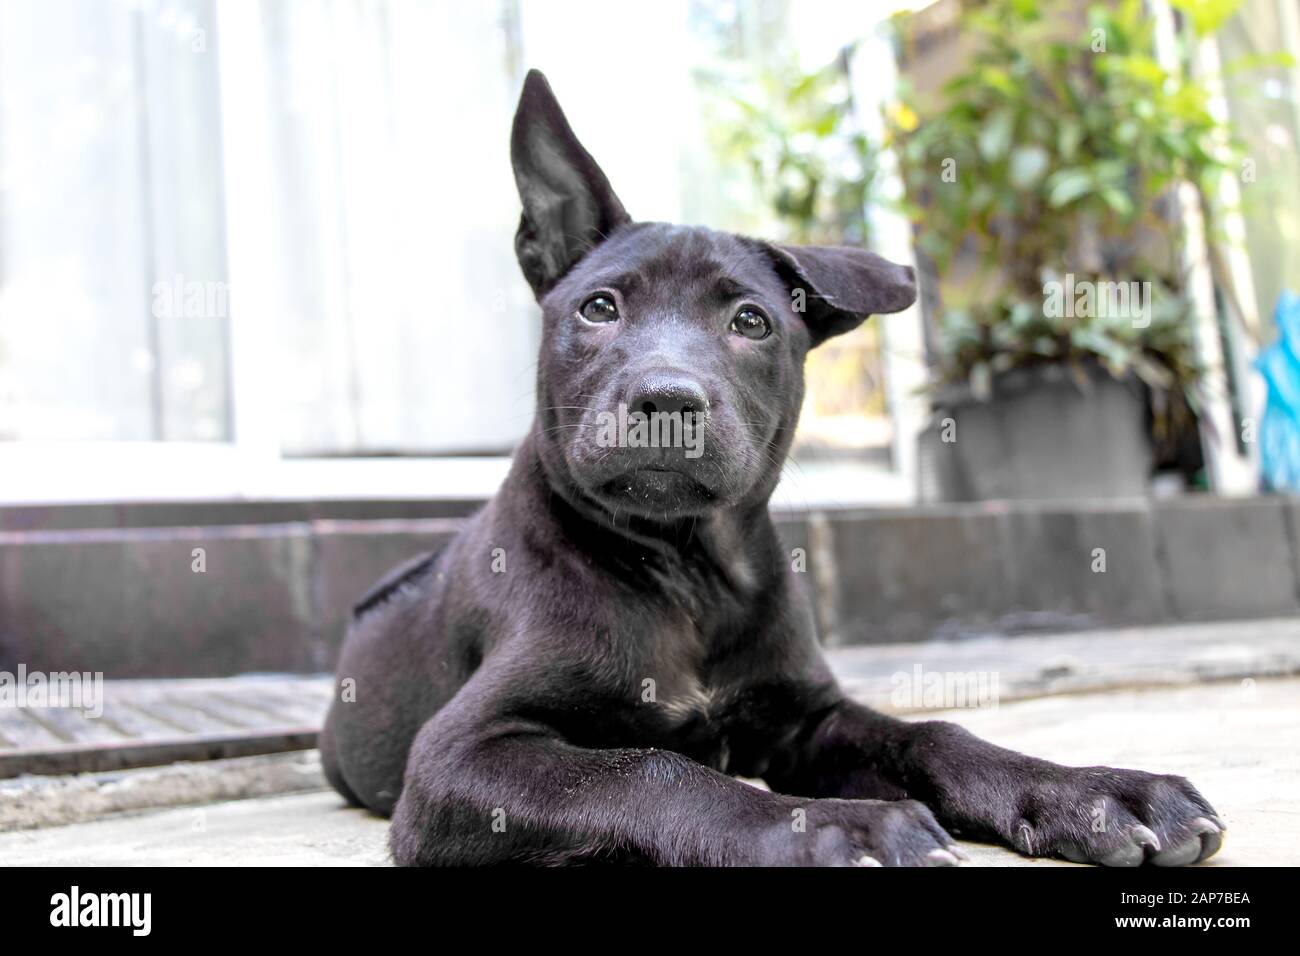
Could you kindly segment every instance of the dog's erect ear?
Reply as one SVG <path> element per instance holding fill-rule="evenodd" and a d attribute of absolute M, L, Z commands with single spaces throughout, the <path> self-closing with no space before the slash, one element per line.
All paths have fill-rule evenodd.
<path fill-rule="evenodd" d="M 518 262 L 537 296 L 541 296 L 589 250 L 630 218 L 598 165 L 577 140 L 543 74 L 533 69 L 526 77 L 512 127 L 511 158 L 523 210 L 515 241 Z"/>
<path fill-rule="evenodd" d="M 914 302 L 917 294 L 914 271 L 911 267 L 898 265 L 866 250 L 848 247 L 818 246 L 789 246 L 766 244 L 791 289 L 795 309 L 800 309 L 812 335 L 814 347 L 827 338 L 853 330 L 870 315 L 903 311 Z"/>

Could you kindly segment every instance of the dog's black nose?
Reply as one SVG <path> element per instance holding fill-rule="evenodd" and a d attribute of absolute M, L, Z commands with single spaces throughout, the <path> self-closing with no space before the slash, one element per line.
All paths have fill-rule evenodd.
<path fill-rule="evenodd" d="M 651 372 L 639 378 L 632 389 L 627 403 L 629 412 L 680 414 L 696 417 L 707 416 L 710 406 L 709 399 L 702 386 L 695 380 L 686 375 L 676 372 Z"/>

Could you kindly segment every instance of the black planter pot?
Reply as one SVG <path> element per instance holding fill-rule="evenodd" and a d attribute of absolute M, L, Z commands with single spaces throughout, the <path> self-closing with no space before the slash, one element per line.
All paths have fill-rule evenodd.
<path fill-rule="evenodd" d="M 1138 497 L 1146 495 L 1153 459 L 1141 384 L 1134 378 L 1118 380 L 1099 367 L 1085 368 L 1086 383 L 1080 384 L 1065 366 L 1047 365 L 1007 373 L 994 380 L 991 398 L 979 400 L 966 389 L 957 389 L 936 397 L 932 423 L 919 437 L 920 498 L 924 501 L 969 501 L 995 499 L 1093 499 Z"/>

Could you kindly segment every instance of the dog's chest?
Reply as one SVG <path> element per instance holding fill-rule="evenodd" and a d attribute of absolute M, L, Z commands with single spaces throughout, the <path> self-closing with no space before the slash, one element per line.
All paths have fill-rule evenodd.
<path fill-rule="evenodd" d="M 641 689 L 636 708 L 636 721 L 658 744 L 693 757 L 726 773 L 729 758 L 728 727 L 733 690 L 719 682 L 707 658 L 708 639 L 690 621 L 672 621 L 659 633 L 654 634 L 639 665 L 646 675 L 639 683 Z"/>

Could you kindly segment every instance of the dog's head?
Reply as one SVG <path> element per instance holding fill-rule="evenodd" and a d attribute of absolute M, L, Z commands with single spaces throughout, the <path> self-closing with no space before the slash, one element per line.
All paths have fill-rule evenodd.
<path fill-rule="evenodd" d="M 767 499 L 774 488 L 798 420 L 803 394 L 803 362 L 808 349 L 856 327 L 871 314 L 900 311 L 916 299 L 913 272 L 866 251 L 851 248 L 782 246 L 701 228 L 632 221 L 598 165 L 578 141 L 542 74 L 532 71 L 525 82 L 512 131 L 512 163 L 524 210 L 515 242 L 519 263 L 544 312 L 538 379 L 540 453 L 552 480 L 609 512 L 652 518 L 678 518 Z"/>

